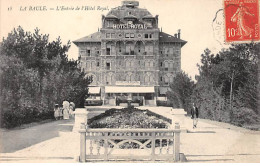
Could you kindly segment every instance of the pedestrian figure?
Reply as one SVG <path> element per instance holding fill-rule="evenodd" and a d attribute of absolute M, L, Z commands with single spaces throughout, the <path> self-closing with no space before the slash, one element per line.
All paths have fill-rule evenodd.
<path fill-rule="evenodd" d="M 69 119 L 69 102 L 67 101 L 63 101 L 63 119 Z"/>
<path fill-rule="evenodd" d="M 70 102 L 70 106 L 74 107 L 73 108 L 73 111 L 75 111 L 75 104 L 72 102 Z"/>
<path fill-rule="evenodd" d="M 56 120 L 58 120 L 60 116 L 60 112 L 59 105 L 57 104 L 55 104 L 54 111 L 54 116 Z"/>
<path fill-rule="evenodd" d="M 69 113 L 72 118 L 74 118 L 74 116 L 75 104 L 72 102 L 70 102 L 69 107 Z"/>
<path fill-rule="evenodd" d="M 196 128 L 197 126 L 199 113 L 198 109 L 195 105 L 195 103 L 193 103 L 193 107 L 191 111 L 191 116 L 193 117 L 191 117 L 193 120 L 193 128 Z"/>

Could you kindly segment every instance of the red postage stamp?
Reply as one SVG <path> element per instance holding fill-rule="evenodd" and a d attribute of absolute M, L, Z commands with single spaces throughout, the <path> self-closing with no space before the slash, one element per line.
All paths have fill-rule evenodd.
<path fill-rule="evenodd" d="M 253 41 L 259 41 L 259 4 L 258 0 L 224 0 L 225 23 L 225 36 L 226 42 Z"/>

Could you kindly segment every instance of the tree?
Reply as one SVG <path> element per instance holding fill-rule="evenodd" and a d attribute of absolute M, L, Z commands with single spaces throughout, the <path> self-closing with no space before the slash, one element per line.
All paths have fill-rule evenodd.
<path fill-rule="evenodd" d="M 200 75 L 196 77 L 197 81 L 193 97 L 195 99 L 200 103 L 200 108 L 205 114 L 205 118 L 230 122 L 236 124 L 240 122 L 246 123 L 246 120 L 241 120 L 242 115 L 246 115 L 241 112 L 245 111 L 253 118 L 258 113 L 257 108 L 257 85 L 259 85 L 257 78 L 257 71 L 259 48 L 259 44 L 253 43 L 248 44 L 244 44 L 232 45 L 229 49 L 221 50 L 217 55 L 211 54 L 210 50 L 206 49 L 202 55 L 201 64 L 202 65 L 198 65 L 200 73 Z M 218 112 L 227 117 L 224 118 L 212 116 Z M 225 109 L 224 113 L 221 109 Z M 227 111 L 230 114 L 226 114 Z"/>
<path fill-rule="evenodd" d="M 193 90 L 194 86 L 194 82 L 191 79 L 186 73 L 182 71 L 183 72 L 178 73 L 174 78 L 173 83 L 170 84 L 170 90 L 167 94 L 167 98 L 173 103 L 173 107 L 178 108 L 183 108 L 187 111 L 188 110 L 190 110 L 191 104 L 191 97 Z"/>
<path fill-rule="evenodd" d="M 0 48 L 0 55 L 1 65 L 0 69 L 1 79 L 0 78 L 1 88 L 0 90 L 1 94 L 1 126 L 8 127 L 12 127 L 19 124 L 26 123 L 40 119 L 44 119 L 53 117 L 53 109 L 55 102 L 60 104 L 65 100 L 72 101 L 79 107 L 84 105 L 84 98 L 88 91 L 88 84 L 92 80 L 85 78 L 85 74 L 78 69 L 78 61 L 68 60 L 67 52 L 70 47 L 70 42 L 63 46 L 59 37 L 55 41 L 49 42 L 49 35 L 41 35 L 39 29 L 35 29 L 34 33 L 26 32 L 20 27 L 19 27 L 11 32 L 6 39 L 3 39 Z"/>

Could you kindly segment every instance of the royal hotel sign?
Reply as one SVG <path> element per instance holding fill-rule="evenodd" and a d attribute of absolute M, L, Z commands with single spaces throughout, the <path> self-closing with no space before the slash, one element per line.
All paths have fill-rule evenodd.
<path fill-rule="evenodd" d="M 114 24 L 112 25 L 113 29 L 147 29 L 147 25 L 145 24 L 134 24 L 131 22 L 129 22 L 125 24 Z"/>

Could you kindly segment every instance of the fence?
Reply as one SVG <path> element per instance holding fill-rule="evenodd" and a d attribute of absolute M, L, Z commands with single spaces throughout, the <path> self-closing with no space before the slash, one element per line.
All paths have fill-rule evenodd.
<path fill-rule="evenodd" d="M 177 162 L 180 158 L 180 127 L 177 122 L 174 129 L 106 129 L 94 129 L 88 128 L 83 124 L 81 124 L 80 135 L 80 162 L 86 162 L 86 160 L 100 160 L 104 161 L 113 160 L 146 160 L 153 161 L 160 160 L 173 161 Z"/>

